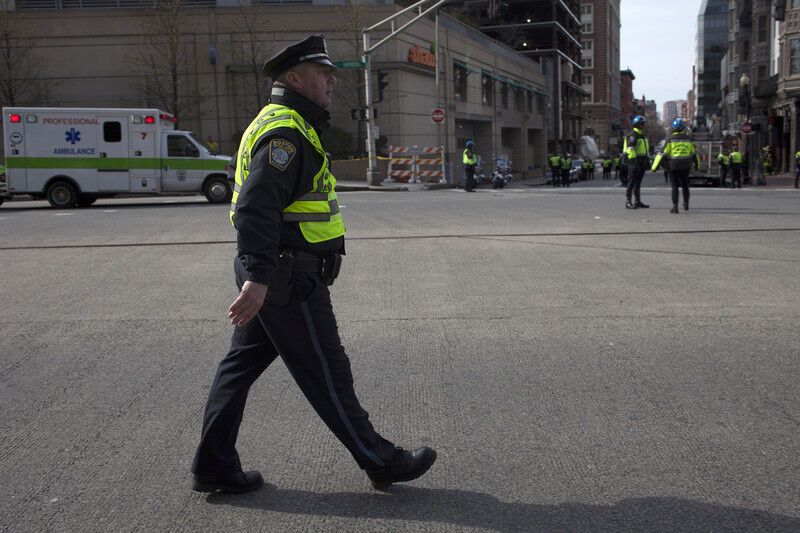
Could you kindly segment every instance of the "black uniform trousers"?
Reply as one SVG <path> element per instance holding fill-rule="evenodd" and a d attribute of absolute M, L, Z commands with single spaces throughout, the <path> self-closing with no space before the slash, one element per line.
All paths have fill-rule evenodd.
<path fill-rule="evenodd" d="M 551 176 L 552 186 L 556 188 L 559 184 L 561 171 L 560 166 L 556 167 L 554 166 L 550 166 L 551 172 Z"/>
<path fill-rule="evenodd" d="M 677 208 L 679 199 L 679 188 L 682 189 L 684 205 L 688 210 L 690 193 L 689 186 L 689 181 L 690 169 L 678 170 L 673 169 L 668 172 L 671 180 L 672 198 L 673 206 Z"/>
<path fill-rule="evenodd" d="M 569 187 L 570 185 L 570 170 L 571 169 L 567 168 L 566 169 L 562 168 L 561 181 L 561 186 L 564 186 Z"/>
<path fill-rule="evenodd" d="M 465 191 L 471 191 L 475 186 L 475 181 L 474 177 L 475 173 L 475 165 L 465 165 L 464 169 L 465 173 Z"/>
<path fill-rule="evenodd" d="M 731 166 L 732 173 L 731 182 L 731 188 L 741 188 L 742 182 L 742 167 L 740 163 L 733 163 Z"/>
<path fill-rule="evenodd" d="M 720 165 L 720 179 L 721 181 L 720 186 L 722 187 L 726 187 L 726 183 L 728 171 L 728 166 L 724 165 Z"/>
<path fill-rule="evenodd" d="M 628 181 L 628 169 L 627 165 L 621 165 L 618 169 L 618 175 L 622 185 L 627 187 Z"/>
<path fill-rule="evenodd" d="M 369 421 L 368 414 L 360 405 L 355 393 L 349 360 L 341 344 L 328 288 L 317 273 L 295 272 L 292 276 L 292 295 L 288 305 L 280 307 L 266 302 L 255 318 L 243 326 L 234 328 L 230 351 L 220 363 L 212 385 L 205 411 L 201 440 L 194 459 L 192 472 L 199 475 L 220 475 L 242 470 L 235 446 L 248 392 L 252 384 L 279 355 L 309 402 L 324 422 L 349 451 L 363 470 L 381 468 L 394 454 L 395 446 L 377 433 Z M 240 289 L 248 275 L 238 258 L 235 262 L 236 281 Z"/>
<path fill-rule="evenodd" d="M 630 164 L 627 171 L 628 177 L 628 182 L 626 192 L 626 199 L 631 202 L 632 195 L 637 203 L 641 201 L 640 194 L 641 183 L 645 173 L 646 169 L 644 165 L 634 164 Z"/>

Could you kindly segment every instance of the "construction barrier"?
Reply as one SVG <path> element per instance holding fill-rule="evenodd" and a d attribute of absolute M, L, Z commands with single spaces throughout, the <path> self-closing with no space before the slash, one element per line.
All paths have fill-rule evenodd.
<path fill-rule="evenodd" d="M 416 156 L 411 153 L 411 148 L 405 147 L 389 146 L 389 161 L 386 181 L 414 182 L 414 173 Z"/>
<path fill-rule="evenodd" d="M 389 146 L 389 165 L 386 181 L 400 181 L 412 183 L 433 182 L 446 183 L 444 151 L 444 146 L 426 147 L 420 148 L 419 146 L 407 147 Z M 402 170 L 396 167 L 403 167 Z"/>

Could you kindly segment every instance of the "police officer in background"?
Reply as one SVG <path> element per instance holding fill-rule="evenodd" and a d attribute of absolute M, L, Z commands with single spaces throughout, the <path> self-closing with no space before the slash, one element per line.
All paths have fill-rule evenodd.
<path fill-rule="evenodd" d="M 731 188 L 737 188 L 741 189 L 742 181 L 742 173 L 743 157 L 737 146 L 730 154 L 731 178 Z"/>
<path fill-rule="evenodd" d="M 561 170 L 561 157 L 557 153 L 553 153 L 553 154 L 549 156 L 548 161 L 550 168 L 551 172 L 552 184 L 553 187 L 558 187 L 559 185 Z"/>
<path fill-rule="evenodd" d="M 629 209 L 647 208 L 650 206 L 641 202 L 640 193 L 641 183 L 647 169 L 650 165 L 649 154 L 650 149 L 649 142 L 644 133 L 645 117 L 638 115 L 632 120 L 633 131 L 626 137 L 623 147 L 623 156 L 626 160 L 628 168 L 627 173 L 628 184 L 626 190 L 626 203 L 625 207 Z"/>
<path fill-rule="evenodd" d="M 723 148 L 721 152 L 718 157 L 719 166 L 720 172 L 720 187 L 726 187 L 726 181 L 728 172 L 730 165 L 730 156 L 728 152 L 727 148 Z"/>
<path fill-rule="evenodd" d="M 794 188 L 798 188 L 798 185 L 800 185 L 800 151 L 798 151 L 795 155 L 795 160 L 796 166 L 795 177 Z"/>
<path fill-rule="evenodd" d="M 465 180 L 465 192 L 474 192 L 475 180 L 475 172 L 478 160 L 477 161 L 477 156 L 474 152 L 474 142 L 471 140 L 467 140 L 465 144 L 462 161 L 464 166 Z"/>
<path fill-rule="evenodd" d="M 243 471 L 235 444 L 250 386 L 279 355 L 313 408 L 355 459 L 377 489 L 419 477 L 435 462 L 437 452 L 426 447 L 407 452 L 382 437 L 374 428 L 356 396 L 348 356 L 341 345 L 328 287 L 336 278 L 344 250 L 344 228 L 329 162 L 318 135 L 327 124 L 335 73 L 322 35 L 313 35 L 275 54 L 264 66 L 264 74 L 275 80 L 270 101 L 245 131 L 239 147 L 230 219 L 237 231 L 237 256 L 233 262 L 239 294 L 227 313 L 234 327 L 230 350 L 219 365 L 206 405 L 201 439 L 192 466 L 194 491 L 242 493 L 258 489 L 264 482 L 258 471 Z"/>
<path fill-rule="evenodd" d="M 673 206 L 671 213 L 678 214 L 679 187 L 683 190 L 683 208 L 688 211 L 690 194 L 689 187 L 689 175 L 692 164 L 699 170 L 700 160 L 695 148 L 685 130 L 686 126 L 683 118 L 676 118 L 672 123 L 672 134 L 666 139 L 663 151 L 656 156 L 651 169 L 656 170 L 663 160 L 664 166 L 669 173 L 672 186 L 672 200 Z"/>
<path fill-rule="evenodd" d="M 570 187 L 570 174 L 572 166 L 572 160 L 569 155 L 565 150 L 561 156 L 561 187 Z"/>

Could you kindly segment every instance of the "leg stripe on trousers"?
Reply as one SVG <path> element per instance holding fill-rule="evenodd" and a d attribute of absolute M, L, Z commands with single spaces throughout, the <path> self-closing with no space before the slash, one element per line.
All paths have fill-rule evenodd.
<path fill-rule="evenodd" d="M 302 301 L 301 306 L 307 325 L 311 339 L 322 366 L 329 393 L 334 403 L 342 421 L 361 452 L 379 466 L 384 466 L 385 462 L 367 449 L 355 431 L 340 402 L 331 377 L 330 370 L 321 349 L 307 304 Z"/>

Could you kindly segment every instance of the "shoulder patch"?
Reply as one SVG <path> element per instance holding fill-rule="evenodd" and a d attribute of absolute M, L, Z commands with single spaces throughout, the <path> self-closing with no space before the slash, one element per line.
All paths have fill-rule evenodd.
<path fill-rule="evenodd" d="M 283 172 L 294 157 L 297 151 L 294 145 L 289 141 L 282 139 L 272 139 L 269 144 L 269 163 Z"/>

